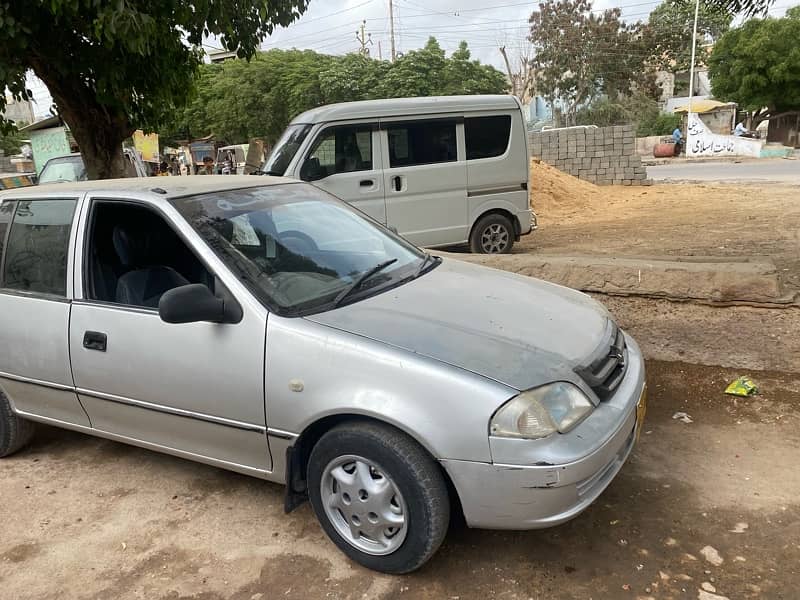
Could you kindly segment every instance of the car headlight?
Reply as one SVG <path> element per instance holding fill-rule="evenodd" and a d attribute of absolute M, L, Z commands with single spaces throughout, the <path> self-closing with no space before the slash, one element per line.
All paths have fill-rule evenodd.
<path fill-rule="evenodd" d="M 577 426 L 593 409 L 593 405 L 584 393 L 576 386 L 567 382 L 557 382 L 526 391 L 511 399 L 496 412 L 490 423 L 490 434 L 494 436 L 529 439 L 536 439 L 546 437 L 556 432 L 565 433 Z"/>

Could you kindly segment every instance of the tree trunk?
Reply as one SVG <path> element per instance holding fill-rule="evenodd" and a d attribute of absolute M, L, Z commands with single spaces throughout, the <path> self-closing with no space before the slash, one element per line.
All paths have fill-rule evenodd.
<path fill-rule="evenodd" d="M 89 180 L 125 177 L 126 172 L 121 143 L 132 134 L 133 130 L 127 115 L 121 110 L 108 105 L 102 105 L 97 101 L 96 92 L 77 80 L 68 82 L 61 80 L 57 74 L 49 70 L 46 61 L 33 61 L 35 74 L 46 84 L 56 104 L 60 115 L 67 124 L 79 147 Z"/>

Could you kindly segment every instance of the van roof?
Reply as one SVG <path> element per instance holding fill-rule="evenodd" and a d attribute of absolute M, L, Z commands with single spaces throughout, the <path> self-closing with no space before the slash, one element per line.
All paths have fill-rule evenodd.
<path fill-rule="evenodd" d="M 298 183 L 294 179 L 282 177 L 245 175 L 196 175 L 194 176 L 150 177 L 129 178 L 48 184 L 12 189 L 0 193 L 0 201 L 10 198 L 17 199 L 46 196 L 57 197 L 62 194 L 73 196 L 87 192 L 100 193 L 107 193 L 113 197 L 121 197 L 126 193 L 147 194 L 166 199 L 201 194 L 281 184 Z"/>
<path fill-rule="evenodd" d="M 477 111 L 518 109 L 519 105 L 515 97 L 510 95 L 464 95 L 460 96 L 438 96 L 388 99 L 360 101 L 326 105 L 306 111 L 295 118 L 291 123 L 314 123 L 356 119 L 369 119 L 387 117 L 443 113 Z"/>

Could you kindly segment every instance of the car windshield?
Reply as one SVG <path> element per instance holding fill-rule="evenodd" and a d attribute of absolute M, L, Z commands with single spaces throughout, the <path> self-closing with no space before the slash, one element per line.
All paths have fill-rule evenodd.
<path fill-rule="evenodd" d="M 266 174 L 283 176 L 292 160 L 312 127 L 310 124 L 294 124 L 288 126 L 274 147 L 261 170 Z"/>
<path fill-rule="evenodd" d="M 39 178 L 39 183 L 70 182 L 86 180 L 86 173 L 83 161 L 81 156 L 66 156 L 49 160 L 45 165 Z"/>
<path fill-rule="evenodd" d="M 211 193 L 172 200 L 172 204 L 227 265 L 269 309 L 284 316 L 300 316 L 328 310 L 379 293 L 422 274 L 437 264 L 412 245 L 374 222 L 368 217 L 327 193 L 308 184 L 294 183 Z"/>

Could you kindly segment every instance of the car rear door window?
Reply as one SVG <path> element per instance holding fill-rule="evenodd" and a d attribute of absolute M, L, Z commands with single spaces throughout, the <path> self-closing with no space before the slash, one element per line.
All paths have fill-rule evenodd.
<path fill-rule="evenodd" d="M 489 116 L 465 118 L 464 124 L 465 132 L 465 139 L 467 160 L 472 160 L 499 156 L 505 153 L 509 144 L 511 124 L 511 115 L 495 115 Z"/>
<path fill-rule="evenodd" d="M 390 168 L 417 165 L 452 162 L 457 161 L 456 121 L 452 120 L 433 120 L 391 124 L 386 127 L 388 138 Z"/>
<path fill-rule="evenodd" d="M 3 264 L 2 286 L 7 289 L 65 297 L 66 293 L 68 246 L 73 217 L 77 200 L 51 200 L 17 201 L 7 239 Z"/>

